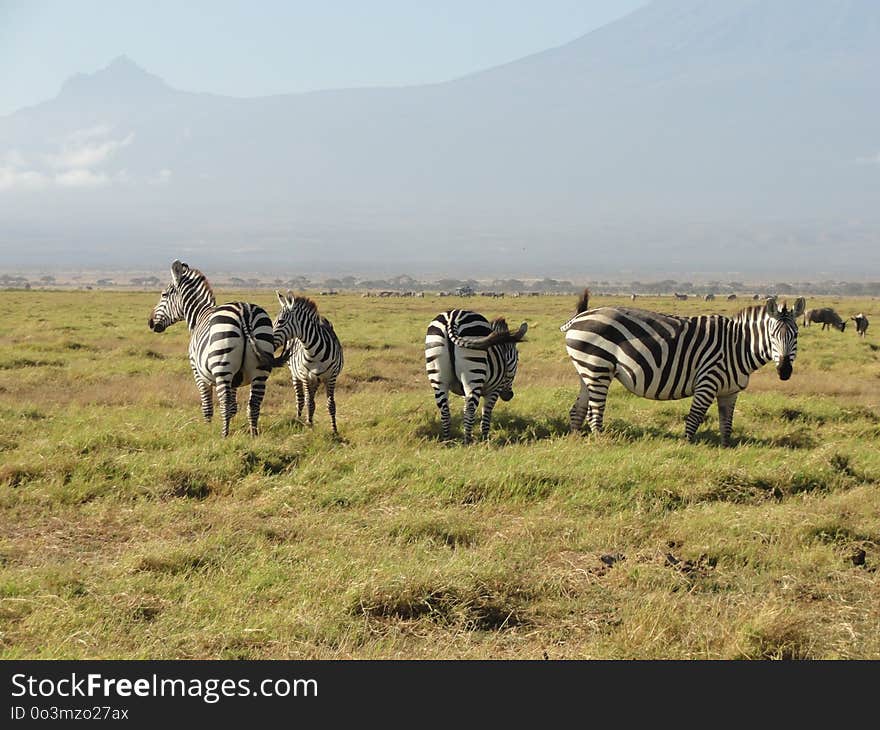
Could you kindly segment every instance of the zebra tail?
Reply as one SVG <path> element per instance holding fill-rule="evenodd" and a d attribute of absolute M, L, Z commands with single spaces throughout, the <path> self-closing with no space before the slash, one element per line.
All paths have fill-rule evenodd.
<path fill-rule="evenodd" d="M 271 358 L 271 368 L 281 367 L 285 365 L 289 360 L 291 356 L 293 347 L 293 341 L 291 341 L 285 348 L 280 356 Z"/>
<path fill-rule="evenodd" d="M 565 324 L 560 327 L 560 331 L 565 332 L 570 328 L 575 320 L 583 313 L 589 309 L 589 299 L 590 293 L 588 288 L 585 288 L 578 301 L 576 307 L 576 312 L 575 316 L 569 319 Z"/>
<path fill-rule="evenodd" d="M 270 370 L 274 367 L 278 366 L 274 357 L 274 353 L 270 354 L 265 353 L 259 346 L 251 330 L 247 315 L 242 317 L 242 327 L 245 337 L 257 356 L 258 364 L 261 369 Z"/>

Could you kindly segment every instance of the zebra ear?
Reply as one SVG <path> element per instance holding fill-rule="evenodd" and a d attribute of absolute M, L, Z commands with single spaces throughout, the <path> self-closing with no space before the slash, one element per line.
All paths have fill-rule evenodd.
<path fill-rule="evenodd" d="M 276 295 L 282 307 L 285 307 L 287 303 L 285 298 L 283 294 L 282 294 L 277 290 L 275 290 Z"/>
<path fill-rule="evenodd" d="M 171 266 L 172 281 L 176 286 L 179 282 L 179 281 L 189 269 L 188 265 L 176 259 Z"/>
<path fill-rule="evenodd" d="M 291 290 L 287 289 L 287 304 L 292 307 L 294 302 L 294 296 Z"/>
<path fill-rule="evenodd" d="M 805 300 L 803 297 L 799 297 L 796 301 L 793 310 L 793 315 L 795 318 L 800 317 L 804 313 L 805 309 Z"/>
<path fill-rule="evenodd" d="M 776 299 L 768 299 L 766 303 L 766 311 L 769 316 L 775 317 L 778 313 L 778 307 Z"/>

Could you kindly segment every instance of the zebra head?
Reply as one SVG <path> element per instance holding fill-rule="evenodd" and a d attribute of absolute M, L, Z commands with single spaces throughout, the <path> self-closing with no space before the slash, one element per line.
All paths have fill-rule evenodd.
<path fill-rule="evenodd" d="M 172 281 L 162 292 L 158 303 L 154 308 L 148 321 L 149 328 L 159 334 L 176 322 L 186 319 L 191 328 L 194 324 L 195 318 L 203 308 L 214 306 L 214 296 L 205 276 L 198 270 L 192 268 L 176 259 L 171 266 Z"/>
<path fill-rule="evenodd" d="M 777 372 L 781 380 L 788 380 L 791 376 L 793 369 L 793 363 L 797 354 L 797 342 L 798 334 L 797 319 L 803 315 L 805 307 L 805 301 L 803 297 L 797 299 L 793 308 L 789 310 L 784 302 L 781 310 L 775 299 L 768 299 L 765 310 L 766 314 L 765 324 L 769 342 L 770 357 L 776 366 Z"/>
<path fill-rule="evenodd" d="M 294 296 L 288 289 L 286 296 L 276 290 L 276 294 L 281 305 L 281 309 L 273 325 L 273 334 L 276 342 L 287 342 L 294 339 L 303 339 L 305 329 L 308 323 L 316 321 L 318 317 L 316 304 L 310 298 Z"/>

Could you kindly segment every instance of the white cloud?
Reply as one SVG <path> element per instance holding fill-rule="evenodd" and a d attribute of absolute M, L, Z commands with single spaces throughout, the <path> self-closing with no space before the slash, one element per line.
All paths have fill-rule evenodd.
<path fill-rule="evenodd" d="M 871 165 L 880 165 L 880 152 L 875 154 L 867 157 L 863 157 L 856 159 L 856 164 Z"/>
<path fill-rule="evenodd" d="M 0 168 L 0 191 L 13 190 L 37 190 L 48 186 L 52 180 L 45 175 L 36 171 L 18 169 L 12 166 L 4 166 Z"/>
<path fill-rule="evenodd" d="M 157 172 L 155 176 L 149 179 L 148 183 L 152 185 L 163 185 L 167 184 L 171 181 L 172 171 L 166 167 Z"/>
<path fill-rule="evenodd" d="M 112 126 L 105 124 L 99 124 L 92 127 L 77 130 L 69 134 L 66 138 L 68 142 L 76 144 L 85 142 L 91 139 L 105 137 L 112 131 Z"/>
<path fill-rule="evenodd" d="M 56 184 L 62 187 L 75 188 L 91 188 L 103 186 L 109 182 L 109 178 L 105 173 L 97 172 L 97 173 L 87 169 L 75 169 L 56 174 L 54 180 Z"/>
<path fill-rule="evenodd" d="M 51 166 L 57 169 L 72 169 L 93 168 L 107 161 L 121 149 L 131 144 L 134 138 L 134 133 L 130 133 L 122 139 L 110 139 L 96 140 L 99 128 L 94 128 L 90 130 L 80 130 L 71 134 L 63 144 L 60 153 L 47 156 L 47 160 Z"/>
<path fill-rule="evenodd" d="M 27 163 L 24 157 L 20 151 L 16 149 L 11 149 L 5 153 L 4 158 L 5 165 L 14 168 L 23 168 L 27 166 Z"/>
<path fill-rule="evenodd" d="M 82 189 L 96 188 L 111 184 L 128 184 L 134 181 L 126 170 L 120 170 L 114 174 L 102 168 L 118 151 L 131 144 L 134 139 L 134 132 L 123 137 L 109 138 L 113 131 L 110 126 L 102 124 L 72 132 L 58 145 L 59 152 L 41 156 L 42 164 L 29 162 L 19 150 L 13 148 L 0 156 L 0 191 L 31 191 L 49 188 Z M 153 184 L 164 184 L 170 180 L 171 170 L 161 169 L 155 178 L 147 181 Z"/>

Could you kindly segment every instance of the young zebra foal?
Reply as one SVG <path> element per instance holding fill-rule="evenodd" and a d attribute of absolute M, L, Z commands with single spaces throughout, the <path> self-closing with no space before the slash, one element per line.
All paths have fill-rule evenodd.
<path fill-rule="evenodd" d="M 310 298 L 293 296 L 289 290 L 286 297 L 276 290 L 281 310 L 274 324 L 273 330 L 275 342 L 286 347 L 292 346 L 289 363 L 297 399 L 297 417 L 301 418 L 304 405 L 307 406 L 308 425 L 312 426 L 315 407 L 315 394 L 321 382 L 325 385 L 327 396 L 327 405 L 333 432 L 337 433 L 335 393 L 336 380 L 343 367 L 343 352 L 341 344 L 329 320 L 318 314 L 317 305 Z"/>
<path fill-rule="evenodd" d="M 481 431 L 482 439 L 488 439 L 492 412 L 499 397 L 506 402 L 513 398 L 512 384 L 517 371 L 518 355 L 516 344 L 522 341 L 528 326 L 524 322 L 516 332 L 510 332 L 506 320 L 499 318 L 490 323 L 480 314 L 466 310 L 454 309 L 437 315 L 428 327 L 425 344 L 426 366 L 428 378 L 434 391 L 435 401 L 441 415 L 442 440 L 450 439 L 450 415 L 448 397 L 449 391 L 465 397 L 463 421 L 465 444 L 471 441 L 476 408 L 480 397 L 484 398 Z"/>
<path fill-rule="evenodd" d="M 213 417 L 213 392 L 215 388 L 223 422 L 221 435 L 228 436 L 230 420 L 237 411 L 236 388 L 249 384 L 248 418 L 251 435 L 257 435 L 257 425 L 267 379 L 272 368 L 284 361 L 275 361 L 271 319 L 265 310 L 256 305 L 244 302 L 233 302 L 217 306 L 214 294 L 204 274 L 175 259 L 171 267 L 172 281 L 163 292 L 148 321 L 151 330 L 159 334 L 176 322 L 185 320 L 190 331 L 189 360 L 200 395 L 202 412 L 206 422 Z"/>

